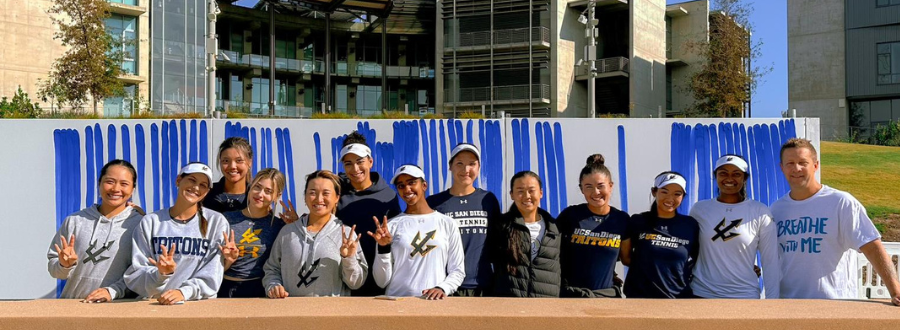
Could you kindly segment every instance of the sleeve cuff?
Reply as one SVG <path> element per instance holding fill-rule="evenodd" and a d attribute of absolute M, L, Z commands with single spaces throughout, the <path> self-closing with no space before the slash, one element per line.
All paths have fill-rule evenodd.
<path fill-rule="evenodd" d="M 194 290 L 193 288 L 185 286 L 178 289 L 183 294 L 184 298 L 185 301 L 190 300 L 191 300 L 193 295 L 192 294 Z"/>
<path fill-rule="evenodd" d="M 391 246 L 390 244 L 386 246 L 377 245 L 377 253 L 380 254 L 386 254 L 391 253 Z"/>
<path fill-rule="evenodd" d="M 119 293 L 117 290 L 112 287 L 105 287 L 104 290 L 105 288 L 108 292 L 111 298 L 111 300 L 114 300 L 118 298 L 117 296 Z"/>

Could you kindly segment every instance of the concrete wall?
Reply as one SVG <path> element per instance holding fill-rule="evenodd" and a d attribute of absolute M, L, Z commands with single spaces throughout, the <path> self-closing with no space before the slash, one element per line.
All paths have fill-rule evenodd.
<path fill-rule="evenodd" d="M 846 91 L 844 9 L 844 0 L 798 0 L 788 2 L 788 49 L 789 109 L 797 109 L 797 116 L 821 118 L 822 138 L 826 140 L 832 140 L 846 137 L 848 133 L 849 118 L 848 111 L 849 107 L 846 103 Z"/>
<path fill-rule="evenodd" d="M 568 7 L 569 0 L 551 0 L 551 22 L 553 31 L 551 45 L 556 46 L 551 49 L 551 81 L 555 88 L 551 98 L 552 113 L 557 117 L 587 117 L 587 93 L 586 82 L 575 82 L 575 63 L 584 56 L 584 48 L 586 44 L 585 33 L 585 26 L 577 21 L 582 11 Z"/>
<path fill-rule="evenodd" d="M 672 42 L 666 46 L 672 51 L 671 59 L 677 59 L 685 62 L 687 66 L 675 66 L 671 67 L 672 93 L 672 106 L 670 110 L 679 114 L 694 103 L 694 99 L 688 89 L 692 75 L 701 69 L 705 58 L 699 54 L 698 43 L 708 42 L 709 36 L 709 2 L 705 0 L 699 0 L 673 5 L 683 8 L 689 13 L 685 16 L 672 17 L 671 30 Z"/>
<path fill-rule="evenodd" d="M 632 35 L 633 55 L 630 60 L 629 64 L 631 84 L 631 117 L 636 118 L 653 116 L 657 118 L 659 107 L 665 108 L 666 48 L 665 12 L 666 4 L 665 0 L 634 0 L 629 2 L 632 14 Z"/>

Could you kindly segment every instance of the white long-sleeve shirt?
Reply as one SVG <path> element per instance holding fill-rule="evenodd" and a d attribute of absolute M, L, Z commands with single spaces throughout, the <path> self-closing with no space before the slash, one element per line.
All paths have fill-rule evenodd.
<path fill-rule="evenodd" d="M 465 261 L 458 224 L 449 217 L 438 212 L 428 214 L 414 215 L 403 213 L 389 220 L 387 227 L 393 238 L 390 253 L 378 254 L 375 258 L 372 277 L 380 287 L 386 287 L 386 294 L 390 296 L 421 296 L 423 290 L 439 287 L 448 295 L 456 291 L 465 278 Z"/>
<path fill-rule="evenodd" d="M 753 269 L 759 251 L 766 298 L 771 299 L 779 298 L 781 274 L 781 265 L 779 261 L 777 228 L 767 207 L 758 201 L 748 200 L 735 204 L 727 204 L 714 199 L 697 202 L 692 208 L 690 215 L 695 218 L 700 226 L 699 256 L 693 271 L 694 276 L 691 287 L 695 295 L 707 298 L 723 298 L 760 299 L 759 279 Z"/>

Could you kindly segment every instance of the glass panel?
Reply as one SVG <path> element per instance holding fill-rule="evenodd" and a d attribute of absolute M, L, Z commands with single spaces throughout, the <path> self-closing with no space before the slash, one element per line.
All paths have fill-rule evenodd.
<path fill-rule="evenodd" d="M 336 107 L 337 111 L 341 111 L 346 112 L 348 109 L 348 92 L 347 85 L 337 85 L 336 90 Z"/>

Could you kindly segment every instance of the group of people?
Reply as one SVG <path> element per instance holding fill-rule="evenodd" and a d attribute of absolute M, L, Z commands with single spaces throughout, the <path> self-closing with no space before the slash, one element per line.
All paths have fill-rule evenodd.
<path fill-rule="evenodd" d="M 47 268 L 53 277 L 67 280 L 61 297 L 99 303 L 132 296 L 148 297 L 166 305 L 207 298 L 329 296 L 416 296 L 431 300 L 452 296 L 639 298 L 761 298 L 760 275 L 766 298 L 856 298 L 858 283 L 854 250 L 864 253 L 888 288 L 894 305 L 900 305 L 900 290 L 893 264 L 864 208 L 851 194 L 820 184 L 815 177 L 819 164 L 815 148 L 805 139 L 790 139 L 781 149 L 779 163 L 792 190 L 770 207 L 747 197 L 746 186 L 751 173 L 747 162 L 738 155 L 726 155 L 717 160 L 713 170 L 718 189 L 717 198 L 697 202 L 688 214 L 678 214 L 688 183 L 680 173 L 669 171 L 657 175 L 650 190 L 654 200 L 649 210 L 632 216 L 610 205 L 614 183 L 602 155 L 590 155 L 577 180 L 586 202 L 566 208 L 555 218 L 539 205 L 544 192 L 541 178 L 530 170 L 517 173 L 511 178 L 509 194 L 514 203 L 505 214 L 495 194 L 475 187 L 482 161 L 478 147 L 463 143 L 452 149 L 449 162 L 453 186 L 440 193 L 427 197 L 429 183 L 422 169 L 413 164 L 400 166 L 389 180 L 372 171 L 374 159 L 363 135 L 353 131 L 345 140 L 339 156 L 345 173 L 338 175 L 324 169 L 307 174 L 303 198 L 309 213 L 299 215 L 293 201 L 281 203 L 283 211 L 276 215 L 273 207 L 285 188 L 285 175 L 268 167 L 251 176 L 253 150 L 244 138 L 227 138 L 218 149 L 218 164 L 223 177 L 215 183 L 208 165 L 194 162 L 183 167 L 175 180 L 177 188 L 174 206 L 147 214 L 130 202 L 138 174 L 128 162 L 115 159 L 102 168 L 99 181 L 100 202 L 67 217 L 50 245 Z M 628 267 L 623 281 L 615 270 L 618 260 Z"/>

